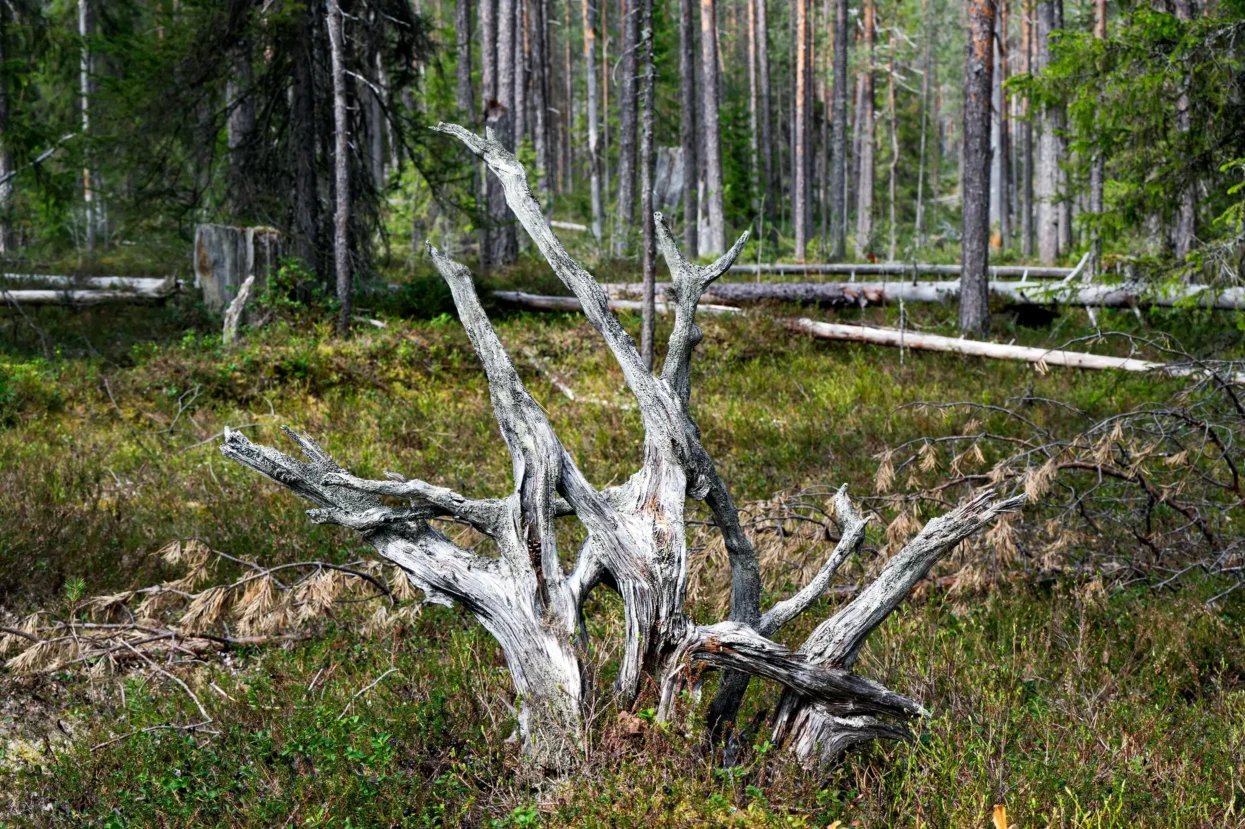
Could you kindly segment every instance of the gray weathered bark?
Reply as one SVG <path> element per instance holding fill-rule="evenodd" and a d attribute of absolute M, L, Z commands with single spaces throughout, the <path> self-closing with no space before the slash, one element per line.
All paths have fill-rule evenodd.
<path fill-rule="evenodd" d="M 968 9 L 969 37 L 966 47 L 963 168 L 962 192 L 963 196 L 962 265 L 959 328 L 964 335 L 983 335 L 989 331 L 988 272 L 990 221 L 989 216 L 991 157 L 991 108 L 995 18 L 995 0 L 970 0 Z"/>
<path fill-rule="evenodd" d="M 809 179 L 807 160 L 810 150 L 807 144 L 809 118 L 807 89 L 811 81 L 809 70 L 810 66 L 808 51 L 809 0 L 795 0 L 795 74 L 793 180 L 793 207 L 795 258 L 798 263 L 806 259 L 809 230 L 808 221 L 808 203 L 811 193 L 811 183 Z"/>
<path fill-rule="evenodd" d="M 515 91 L 516 69 L 515 28 L 517 0 L 496 0 L 495 30 L 496 34 L 496 99 L 487 112 L 487 123 L 508 150 L 515 151 Z M 508 210 L 500 182 L 486 173 L 490 229 L 489 234 L 489 263 L 494 267 L 513 263 L 517 257 L 517 232 Z"/>
<path fill-rule="evenodd" d="M 625 634 L 616 688 L 623 701 L 634 699 L 646 674 L 661 691 L 658 717 L 669 719 L 690 663 L 779 682 L 788 690 L 782 732 L 798 737 L 793 746 L 808 761 L 835 754 L 839 746 L 868 736 L 901 737 L 903 721 L 924 712 L 916 702 L 851 672 L 851 662 L 860 645 L 942 554 L 1000 512 L 1018 506 L 1020 498 L 995 503 L 988 492 L 930 524 L 894 558 L 876 582 L 815 632 L 797 654 L 768 638 L 821 597 L 840 563 L 863 539 L 863 525 L 841 491 L 838 510 L 845 523 L 844 537 L 812 583 L 761 615 L 757 556 L 740 525 L 737 512 L 690 414 L 691 356 L 702 335 L 693 318 L 701 295 L 738 257 L 748 234 L 708 267 L 693 266 L 680 253 L 662 216 L 654 215 L 657 243 L 672 273 L 675 316 L 664 364 L 658 377 L 649 371 L 631 338 L 611 313 L 605 290 L 561 247 L 532 195 L 524 168 L 493 135 L 483 139 L 458 126 L 440 125 L 482 157 L 504 187 L 507 203 L 612 353 L 637 404 L 645 434 L 642 466 L 627 482 L 601 492 L 593 488 L 555 435 L 542 409 L 528 392 L 481 306 L 467 269 L 429 247 L 434 264 L 450 285 L 459 315 L 485 370 L 495 415 L 513 460 L 513 493 L 502 499 L 474 500 L 416 479 L 367 480 L 350 475 L 308 437 L 286 430 L 308 458 L 301 462 L 227 431 L 222 453 L 316 503 L 311 520 L 353 528 L 436 602 L 461 601 L 497 640 L 505 655 L 520 702 L 519 718 L 524 750 L 534 769 L 557 773 L 571 770 L 583 757 L 585 708 L 589 701 L 580 660 L 581 615 L 588 593 L 603 582 L 616 588 L 623 602 Z M 721 533 L 733 568 L 729 620 L 699 627 L 684 614 L 688 572 L 684 511 L 687 497 L 705 501 Z M 428 524 L 439 517 L 465 522 L 497 543 L 496 559 L 463 550 Z M 562 568 L 554 519 L 574 515 L 587 533 L 571 571 Z M 387 508 L 378 496 L 409 499 L 410 507 Z M 746 681 L 723 682 L 724 691 L 741 694 Z M 791 725 L 793 714 L 810 726 Z"/>
<path fill-rule="evenodd" d="M 1026 257 L 1032 257 L 1034 253 L 1034 229 L 1033 225 L 1034 213 L 1033 201 L 1034 197 L 1034 162 L 1033 129 L 1029 97 L 1026 95 L 1023 102 L 1023 118 L 1020 123 L 1021 136 L 1020 157 L 1020 170 L 1021 252 Z M 1022 48 L 1023 70 L 1026 74 L 1033 71 L 1034 29 L 1032 0 L 1022 0 Z"/>
<path fill-rule="evenodd" d="M 767 217 L 773 216 L 778 204 L 778 177 L 776 173 L 773 128 L 773 113 L 769 53 L 768 0 L 756 0 L 756 32 L 757 64 L 759 91 L 760 151 L 765 180 L 763 186 L 765 204 L 763 208 Z"/>
<path fill-rule="evenodd" d="M 230 74 L 226 86 L 226 98 L 228 110 L 227 135 L 229 182 L 229 210 L 236 216 L 249 219 L 252 208 L 251 196 L 254 171 L 254 138 L 256 118 L 255 102 L 250 88 L 252 84 L 252 54 L 249 42 L 244 39 L 233 46 Z"/>
<path fill-rule="evenodd" d="M 80 51 L 79 91 L 82 134 L 85 140 L 90 134 L 90 106 L 94 88 L 94 60 L 88 41 L 94 34 L 94 16 L 90 0 L 78 0 L 78 12 L 79 36 L 81 40 Z M 96 199 L 97 175 L 90 164 L 89 151 L 87 161 L 82 171 L 84 217 L 84 238 L 86 253 L 93 254 L 95 250 L 99 220 Z"/>
<path fill-rule="evenodd" d="M 333 102 L 335 133 L 334 152 L 336 211 L 334 219 L 334 252 L 336 287 L 339 309 L 337 332 L 339 336 L 345 336 L 349 330 L 352 311 L 352 275 L 349 233 L 350 203 L 350 149 L 349 120 L 345 74 L 344 37 L 343 16 L 339 0 L 329 0 L 328 23 L 331 52 L 331 71 L 333 86 Z"/>
<path fill-rule="evenodd" d="M 318 274 L 320 266 L 320 201 L 317 178 L 315 127 L 315 98 L 312 49 L 314 27 L 311 8 L 306 8 L 299 12 L 298 29 L 301 41 L 295 46 L 291 99 L 291 136 L 295 158 L 294 228 L 295 234 L 295 253 L 309 270 Z"/>
<path fill-rule="evenodd" d="M 857 166 L 858 171 L 857 190 L 857 221 L 855 243 L 857 259 L 865 259 L 870 252 L 870 246 L 873 229 L 873 208 L 875 180 L 875 130 L 874 107 L 875 100 L 873 72 L 874 66 L 874 48 L 876 36 L 876 5 L 874 0 L 864 0 L 863 23 L 863 35 L 865 51 L 861 73 L 860 105 L 857 118 L 859 124 Z"/>
<path fill-rule="evenodd" d="M 1044 106 L 1040 114 L 1040 126 L 1033 191 L 1036 202 L 1036 233 L 1039 260 L 1045 264 L 1053 264 L 1059 253 L 1059 221 L 1057 185 L 1058 178 L 1059 148 L 1055 133 L 1056 119 L 1052 108 Z M 1037 4 L 1037 21 L 1034 35 L 1035 71 L 1040 72 L 1046 69 L 1050 59 L 1050 37 L 1055 25 L 1055 4 L 1053 0 L 1046 0 Z"/>
<path fill-rule="evenodd" d="M 1188 183 L 1181 190 L 1174 234 L 1175 255 L 1179 259 L 1184 260 L 1195 246 L 1196 216 L 1196 184 Z M 1191 101 L 1187 90 L 1192 78 L 1186 73 L 1177 103 L 1177 130 L 1186 134 L 1191 128 Z M 1177 18 L 1187 22 L 1192 16 L 1192 0 L 1175 0 L 1175 10 Z M 1102 13 L 1105 21 L 1105 8 Z"/>
<path fill-rule="evenodd" d="M 597 243 L 602 242 L 603 204 L 597 106 L 596 43 L 597 11 L 597 0 L 583 0 L 583 29 L 586 87 L 586 111 L 588 135 L 588 156 L 592 218 L 592 233 Z"/>
<path fill-rule="evenodd" d="M 655 232 L 653 204 L 655 163 L 654 132 L 654 88 L 655 80 L 653 16 L 653 0 L 640 0 L 640 35 L 639 46 L 640 88 L 639 92 L 640 124 L 639 150 L 642 230 L 642 271 L 644 288 L 643 297 L 641 343 L 641 356 L 646 368 L 651 370 L 653 366 L 655 343 L 655 295 L 656 263 Z"/>

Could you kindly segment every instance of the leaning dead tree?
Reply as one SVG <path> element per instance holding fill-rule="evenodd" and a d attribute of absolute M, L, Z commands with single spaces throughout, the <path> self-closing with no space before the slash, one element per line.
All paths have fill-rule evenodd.
<path fill-rule="evenodd" d="M 757 557 L 725 484 L 702 443 L 690 410 L 692 352 L 702 336 L 693 316 L 702 293 L 736 260 L 747 235 L 712 266 L 695 266 L 682 257 L 660 213 L 655 217 L 659 247 L 673 275 L 674 324 L 664 365 L 657 376 L 646 370 L 632 338 L 611 313 L 603 286 L 568 255 L 546 222 L 521 164 L 488 131 L 483 139 L 456 125 L 439 125 L 482 158 L 503 186 L 507 203 L 611 351 L 636 402 L 644 427 L 643 460 L 637 472 L 621 486 L 594 488 L 554 432 L 544 412 L 527 390 L 483 309 L 467 268 L 428 246 L 434 264 L 450 286 L 458 313 L 485 370 L 498 425 L 512 458 L 514 491 L 502 498 L 472 498 L 438 486 L 390 473 L 389 480 L 365 480 L 349 473 L 307 436 L 286 430 L 307 459 L 300 461 L 232 432 L 226 435 L 222 453 L 313 502 L 312 521 L 353 528 L 434 602 L 463 604 L 495 638 L 504 652 L 518 699 L 519 729 L 526 756 L 535 770 L 556 773 L 574 768 L 585 753 L 585 711 L 593 690 L 587 687 L 585 600 L 598 585 L 617 591 L 623 601 L 625 636 L 614 691 L 623 702 L 634 700 L 650 677 L 660 691 L 659 718 L 674 717 L 680 690 L 699 680 L 698 666 L 726 672 L 709 716 L 719 724 L 731 721 L 751 676 L 780 683 L 786 691 L 775 725 L 776 735 L 807 762 L 832 759 L 855 742 L 906 735 L 905 721 L 924 712 L 919 703 L 851 671 L 865 640 L 941 557 L 1001 513 L 1016 509 L 1024 496 L 999 501 L 986 489 L 929 523 L 891 559 L 876 580 L 793 651 L 770 638 L 823 595 L 837 568 L 861 546 L 865 523 L 842 490 L 836 497 L 844 534 L 816 576 L 802 590 L 762 612 Z M 705 502 L 722 536 L 732 569 L 729 619 L 698 626 L 686 614 L 689 554 L 684 516 L 688 498 Z M 496 542 L 496 557 L 460 548 L 434 527 L 436 518 L 464 522 Z M 563 567 L 554 524 L 573 517 L 587 532 L 570 568 Z M 383 498 L 405 499 L 408 506 L 389 506 Z"/>

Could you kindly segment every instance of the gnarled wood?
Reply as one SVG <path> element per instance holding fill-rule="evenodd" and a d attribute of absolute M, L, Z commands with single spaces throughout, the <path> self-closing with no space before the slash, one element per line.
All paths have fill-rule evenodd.
<path fill-rule="evenodd" d="M 761 615 L 757 556 L 691 415 L 691 357 L 701 336 L 693 318 L 704 292 L 736 259 L 747 237 L 706 268 L 691 264 L 680 254 L 661 215 L 655 214 L 657 240 L 673 275 L 674 330 L 660 377 L 646 370 L 634 342 L 611 312 L 607 292 L 563 249 L 532 195 L 523 166 L 489 133 L 483 139 L 458 126 L 440 125 L 484 159 L 505 192 L 506 202 L 612 352 L 639 407 L 645 432 L 640 468 L 626 483 L 602 491 L 593 488 L 558 439 L 543 411 L 528 392 L 482 307 L 467 269 L 429 246 L 432 261 L 449 285 L 461 320 L 485 369 L 495 415 L 513 464 L 513 492 L 503 499 L 474 499 L 423 481 L 401 478 L 373 482 L 350 474 L 307 437 L 287 430 L 309 460 L 302 462 L 227 431 L 222 452 L 316 504 L 309 518 L 353 528 L 436 602 L 461 602 L 495 638 L 504 652 L 520 701 L 520 729 L 526 754 L 537 769 L 564 773 L 582 757 L 588 691 L 582 677 L 583 606 L 591 590 L 604 583 L 620 592 L 626 629 L 616 688 L 623 701 L 637 696 L 644 676 L 653 678 L 661 692 L 660 716 L 673 716 L 673 701 L 691 663 L 728 672 L 709 714 L 714 734 L 732 720 L 750 676 L 782 683 L 790 701 L 782 733 L 792 733 L 796 717 L 810 721 L 796 742 L 824 753 L 859 738 L 902 736 L 901 721 L 924 712 L 917 702 L 852 673 L 850 656 L 942 553 L 1016 501 L 993 502 L 988 492 L 927 527 L 856 600 L 828 622 L 796 653 L 768 638 L 822 596 L 837 568 L 862 542 L 865 525 L 841 490 L 836 501 L 845 530 L 838 546 L 808 586 Z M 697 626 L 685 614 L 688 572 L 685 508 L 687 497 L 704 500 L 723 536 L 732 566 L 731 617 L 715 625 Z M 440 517 L 464 521 L 497 542 L 498 558 L 485 558 L 459 548 L 428 523 Z M 563 569 L 556 545 L 555 518 L 572 515 L 588 532 L 571 569 Z M 381 497 L 407 498 L 410 506 L 388 507 Z"/>

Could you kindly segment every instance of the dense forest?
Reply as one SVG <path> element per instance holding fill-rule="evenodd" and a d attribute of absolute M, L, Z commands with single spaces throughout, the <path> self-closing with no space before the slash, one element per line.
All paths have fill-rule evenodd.
<path fill-rule="evenodd" d="M 186 239 L 199 221 L 275 226 L 288 234 L 307 267 L 325 277 L 333 259 L 337 190 L 344 181 L 349 201 L 351 267 L 363 273 L 433 237 L 465 246 L 486 266 L 513 261 L 519 244 L 497 188 L 459 147 L 425 129 L 441 119 L 492 130 L 528 163 L 550 217 L 588 225 L 602 257 L 639 251 L 649 199 L 671 216 L 690 254 L 717 255 L 735 231 L 756 227 L 751 257 L 763 261 L 903 261 L 958 257 L 960 240 L 994 260 L 1035 258 L 1045 264 L 1087 249 L 1203 269 L 1212 278 L 1240 277 L 1244 94 L 1239 63 L 1244 10 L 1236 2 L 1159 4 L 1052 2 L 953 3 L 946 0 L 640 2 L 533 0 L 301 3 L 284 0 L 56 2 L 13 0 L 0 9 L 3 84 L 0 88 L 0 206 L 5 254 L 40 260 L 72 249 L 83 262 L 155 234 Z M 345 180 L 336 172 L 342 148 L 349 161 Z"/>

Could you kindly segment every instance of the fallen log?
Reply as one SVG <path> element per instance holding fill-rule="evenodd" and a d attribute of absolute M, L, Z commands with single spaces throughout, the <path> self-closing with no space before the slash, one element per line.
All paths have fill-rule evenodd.
<path fill-rule="evenodd" d="M 811 274 L 878 275 L 912 276 L 922 274 L 960 276 L 961 265 L 941 265 L 897 262 L 893 263 L 782 264 L 736 265 L 730 269 L 730 273 L 759 274 Z M 991 266 L 989 270 L 992 277 L 1050 278 L 1065 278 L 1077 269 L 1071 268 L 1040 266 Z"/>
<path fill-rule="evenodd" d="M 1191 303 L 1198 307 L 1225 310 L 1245 310 L 1245 288 L 1236 287 L 1217 290 L 1205 285 L 1183 285 L 1160 289 L 1153 286 L 1132 284 L 1104 285 L 994 280 L 989 283 L 990 294 L 1015 305 L 1057 305 L 1128 308 L 1154 306 L 1174 307 Z M 930 282 L 824 282 L 716 283 L 704 294 L 703 301 L 721 305 L 737 305 L 768 301 L 847 307 L 904 302 L 949 303 L 959 298 L 959 280 Z M 604 286 L 610 298 L 629 298 L 642 296 L 642 283 L 609 283 Z M 658 283 L 657 296 L 665 296 L 670 283 Z"/>
<path fill-rule="evenodd" d="M 1166 364 L 1136 359 L 1051 349 L 1003 344 L 906 331 L 898 329 L 820 322 L 806 318 L 788 319 L 779 320 L 787 329 L 810 334 L 821 339 L 856 342 L 1028 362 L 1044 367 L 1057 365 L 1087 369 L 1161 373 L 1173 377 L 1203 376 L 1209 374 L 1204 368 Z M 1245 373 L 1228 373 L 1222 379 L 1237 385 L 1245 385 Z"/>
<path fill-rule="evenodd" d="M 172 276 L 164 280 L 155 280 L 156 284 L 133 284 L 124 289 L 100 289 L 74 290 L 32 289 L 10 290 L 0 287 L 0 305 L 16 304 L 26 306 L 53 305 L 76 306 L 92 305 L 115 302 L 132 302 L 164 299 L 176 292 L 179 283 Z"/>
<path fill-rule="evenodd" d="M 0 277 L 2 281 L 16 283 L 30 283 L 68 289 L 106 289 L 140 291 L 151 291 L 158 290 L 167 283 L 169 277 L 86 276 L 77 276 L 37 274 L 2 273 Z"/>
<path fill-rule="evenodd" d="M 779 322 L 787 328 L 825 339 L 869 343 L 993 358 L 1025 361 L 1042 366 L 1064 366 L 1095 370 L 1118 370 L 1161 373 L 1174 377 L 1203 376 L 1208 373 L 1204 368 L 1179 366 L 1142 360 L 1060 350 L 1010 345 L 920 333 L 891 328 L 817 322 L 806 318 L 779 318 Z M 514 292 L 495 291 L 494 296 L 500 300 L 534 310 L 581 311 L 579 299 L 572 297 L 546 296 Z M 639 311 L 641 303 L 635 301 L 610 299 L 610 310 Z M 740 309 L 722 305 L 698 305 L 697 310 L 717 314 L 743 313 Z M 1245 374 L 1230 373 L 1222 376 L 1227 382 L 1245 386 Z M 666 303 L 658 301 L 658 313 L 666 313 Z"/>

